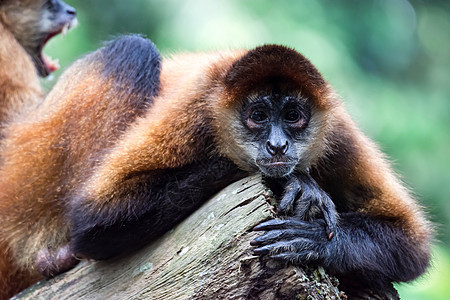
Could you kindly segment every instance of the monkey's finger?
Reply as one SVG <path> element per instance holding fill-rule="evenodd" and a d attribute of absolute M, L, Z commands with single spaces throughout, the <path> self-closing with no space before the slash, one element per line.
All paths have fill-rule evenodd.
<path fill-rule="evenodd" d="M 307 262 L 314 261 L 318 260 L 319 256 L 318 252 L 313 251 L 309 250 L 307 251 L 303 251 L 295 253 L 296 252 L 287 252 L 268 256 L 271 258 L 280 261 L 288 262 L 297 265 L 299 265 Z"/>
<path fill-rule="evenodd" d="M 301 219 L 308 219 L 314 216 L 316 212 L 318 212 L 319 207 L 322 201 L 322 195 L 321 191 L 318 187 L 313 185 L 307 178 L 306 181 L 302 183 L 302 192 L 300 197 L 296 204 L 296 211 L 295 215 Z"/>
<path fill-rule="evenodd" d="M 329 197 L 323 197 L 324 200 L 320 206 L 324 219 L 326 223 L 326 231 L 328 239 L 329 240 L 331 240 L 336 233 L 337 227 L 338 218 L 337 217 L 338 215 L 334 204 Z"/>
<path fill-rule="evenodd" d="M 308 219 L 307 218 L 308 214 L 311 210 L 311 202 L 309 201 L 302 201 L 305 199 L 301 198 L 299 202 L 297 203 L 295 217 L 297 217 L 302 220 Z"/>
<path fill-rule="evenodd" d="M 280 202 L 278 209 L 278 214 L 281 215 L 289 215 L 293 211 L 295 200 L 297 196 L 297 192 L 296 192 L 292 190 L 286 190 L 281 201 Z"/>
<path fill-rule="evenodd" d="M 291 176 L 285 187 L 285 191 L 279 206 L 278 211 L 279 214 L 287 215 L 291 212 L 293 211 L 295 202 L 301 190 L 301 185 L 298 178 L 294 176 Z"/>
<path fill-rule="evenodd" d="M 249 243 L 253 246 L 272 244 L 283 240 L 287 240 L 288 241 L 299 237 L 299 230 L 290 229 L 286 229 L 284 230 L 275 230 L 269 231 L 266 233 L 256 238 L 252 241 Z"/>
<path fill-rule="evenodd" d="M 268 254 L 276 247 L 275 244 L 274 244 L 270 244 L 265 246 L 253 249 L 253 253 L 256 255 L 266 255 Z M 279 243 L 275 243 L 277 244 L 281 244 Z"/>
<path fill-rule="evenodd" d="M 310 223 L 309 223 L 305 221 L 290 219 L 273 219 L 262 223 L 258 225 L 253 228 L 254 231 L 266 231 L 278 229 L 285 229 L 289 228 L 296 229 L 301 229 L 305 228 L 310 227 Z"/>
<path fill-rule="evenodd" d="M 286 252 L 294 252 L 298 249 L 301 250 L 307 248 L 310 244 L 311 246 L 311 241 L 301 238 L 290 241 L 284 241 L 278 242 L 261 247 L 252 250 L 255 255 L 257 255 L 276 254 Z"/>

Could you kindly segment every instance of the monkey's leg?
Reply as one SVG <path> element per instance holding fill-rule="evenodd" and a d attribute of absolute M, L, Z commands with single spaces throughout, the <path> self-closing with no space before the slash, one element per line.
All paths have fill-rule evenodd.
<path fill-rule="evenodd" d="M 330 240 L 333 237 L 336 231 L 338 215 L 333 202 L 329 196 L 319 186 L 311 176 L 307 173 L 299 173 L 301 174 L 291 176 L 285 186 L 285 190 L 278 211 L 282 215 L 291 215 L 294 211 L 294 216 L 302 220 L 311 220 L 322 214 L 323 217 L 327 225 L 327 235 Z"/>

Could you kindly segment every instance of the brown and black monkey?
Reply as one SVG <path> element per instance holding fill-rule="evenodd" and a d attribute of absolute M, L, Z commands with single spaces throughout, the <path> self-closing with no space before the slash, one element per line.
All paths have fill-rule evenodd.
<path fill-rule="evenodd" d="M 39 82 L 38 75 L 44 77 L 57 69 L 58 65 L 43 54 L 42 50 L 46 43 L 54 36 L 65 31 L 74 25 L 76 21 L 74 8 L 59 0 L 0 0 L 0 126 L 17 112 L 29 107 L 38 100 L 43 99 L 43 92 Z"/>
<path fill-rule="evenodd" d="M 341 101 L 311 62 L 294 50 L 283 46 L 267 45 L 248 50 L 176 55 L 162 60 L 153 44 L 139 36 L 123 36 L 80 60 L 65 72 L 41 106 L 23 114 L 7 126 L 1 150 L 0 185 L 0 290 L 10 282 L 24 277 L 27 285 L 40 278 L 60 273 L 76 263 L 72 256 L 103 260 L 136 249 L 160 236 L 197 208 L 207 199 L 231 182 L 253 173 L 262 173 L 269 185 L 283 191 L 279 210 L 286 217 L 265 222 L 254 229 L 266 232 L 253 241 L 255 253 L 298 265 L 319 264 L 338 276 L 356 276 L 372 287 L 381 287 L 392 282 L 412 280 L 424 272 L 428 265 L 431 228 L 419 206 L 399 180 L 375 145 L 360 132 L 345 111 Z"/>

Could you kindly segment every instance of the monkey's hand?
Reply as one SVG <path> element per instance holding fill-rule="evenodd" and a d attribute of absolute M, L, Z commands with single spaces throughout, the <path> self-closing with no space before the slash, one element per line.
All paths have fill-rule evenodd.
<path fill-rule="evenodd" d="M 255 239 L 250 244 L 256 247 L 253 251 L 257 255 L 266 255 L 270 258 L 298 266 L 313 265 L 321 265 L 332 274 L 350 274 L 365 284 L 381 290 L 393 281 L 408 281 L 416 277 L 423 272 L 428 265 L 428 252 L 418 252 L 416 241 L 411 240 L 402 227 L 397 226 L 389 220 L 385 220 L 357 212 L 342 213 L 340 224 L 333 239 L 327 240 L 326 224 L 323 219 L 304 221 L 293 218 L 283 219 L 275 219 L 261 223 L 253 229 L 266 232 Z"/>
<path fill-rule="evenodd" d="M 312 220 L 321 214 L 325 220 L 327 236 L 330 240 L 335 235 L 337 224 L 338 215 L 333 202 L 329 196 L 320 187 L 312 177 L 307 173 L 300 173 L 302 174 L 290 177 L 286 184 L 284 193 L 278 211 L 279 215 L 292 215 L 301 220 Z"/>
<path fill-rule="evenodd" d="M 311 263 L 323 264 L 325 259 L 329 257 L 329 253 L 336 242 L 336 238 L 329 240 L 326 229 L 327 225 L 324 220 L 318 219 L 311 221 L 305 221 L 291 218 L 283 220 L 275 219 L 257 225 L 253 230 L 260 231 L 266 231 L 266 233 L 258 237 L 251 242 L 251 246 L 258 246 L 253 250 L 256 255 L 267 255 L 271 258 L 288 262 L 297 265 L 303 265 Z"/>

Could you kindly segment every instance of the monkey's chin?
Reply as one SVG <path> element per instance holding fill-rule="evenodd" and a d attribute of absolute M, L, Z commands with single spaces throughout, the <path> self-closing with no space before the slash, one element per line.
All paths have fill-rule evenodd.
<path fill-rule="evenodd" d="M 269 177 L 275 178 L 279 178 L 284 177 L 289 175 L 294 171 L 296 164 L 292 162 L 273 162 L 269 163 L 257 164 L 261 172 L 265 175 Z"/>

